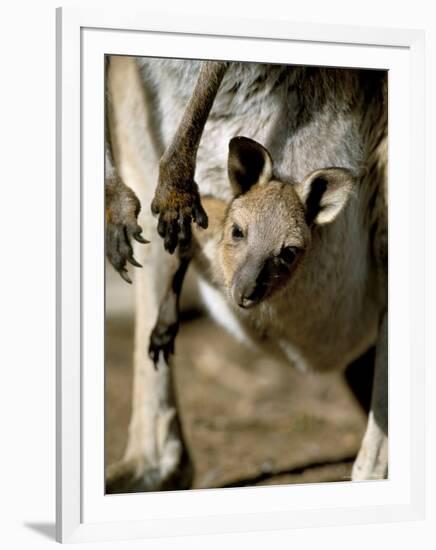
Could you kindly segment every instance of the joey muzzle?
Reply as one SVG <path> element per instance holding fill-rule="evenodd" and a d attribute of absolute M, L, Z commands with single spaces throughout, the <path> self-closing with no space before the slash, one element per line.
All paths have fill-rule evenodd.
<path fill-rule="evenodd" d="M 237 305 L 242 308 L 247 309 L 257 304 L 266 296 L 268 289 L 268 277 L 264 261 L 254 257 L 248 257 L 239 268 L 233 277 L 231 289 L 232 298 Z"/>

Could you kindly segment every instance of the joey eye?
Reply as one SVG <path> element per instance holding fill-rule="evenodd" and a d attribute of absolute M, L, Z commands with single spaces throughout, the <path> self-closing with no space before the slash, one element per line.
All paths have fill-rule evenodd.
<path fill-rule="evenodd" d="M 287 264 L 292 264 L 293 262 L 296 258 L 298 254 L 298 248 L 290 246 L 288 247 L 283 247 L 280 252 L 279 254 L 279 258 L 284 262 Z"/>
<path fill-rule="evenodd" d="M 244 238 L 244 234 L 241 228 L 236 224 L 234 224 L 232 228 L 232 236 L 233 240 L 238 241 Z"/>

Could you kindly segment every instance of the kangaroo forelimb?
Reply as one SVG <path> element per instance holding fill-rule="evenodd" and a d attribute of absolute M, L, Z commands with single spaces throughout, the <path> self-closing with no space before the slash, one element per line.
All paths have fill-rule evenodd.
<path fill-rule="evenodd" d="M 105 117 L 105 178 L 106 254 L 109 262 L 126 282 L 131 283 L 126 267 L 127 262 L 136 267 L 142 267 L 133 256 L 132 239 L 142 243 L 148 243 L 141 235 L 142 230 L 137 221 L 141 206 L 139 201 L 132 189 L 125 185 L 118 173 L 114 159 L 109 120 L 113 109 L 107 78 L 109 62 L 106 57 L 106 81 L 105 98 L 106 102 Z"/>
<path fill-rule="evenodd" d="M 158 228 L 158 233 L 164 240 L 164 245 L 166 250 L 173 253 L 178 244 L 185 247 L 191 242 L 191 224 L 193 220 L 201 228 L 207 228 L 208 222 L 207 214 L 202 206 L 197 185 L 194 180 L 196 156 L 202 133 L 221 83 L 228 66 L 227 62 L 206 61 L 202 65 L 193 92 L 176 133 L 171 143 L 160 160 L 159 169 L 159 179 L 154 199 L 151 206 L 153 214 L 159 215 Z"/>

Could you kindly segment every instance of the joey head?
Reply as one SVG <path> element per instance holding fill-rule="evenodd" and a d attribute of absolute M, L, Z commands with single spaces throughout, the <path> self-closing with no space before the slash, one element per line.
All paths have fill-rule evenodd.
<path fill-rule="evenodd" d="M 273 164 L 270 154 L 261 144 L 244 137 L 232 138 L 229 146 L 228 175 L 235 197 L 230 205 L 225 218 L 218 254 L 223 285 L 229 298 L 241 308 L 251 308 L 288 284 L 302 264 L 310 260 L 310 247 L 314 226 L 332 223 L 346 204 L 353 186 L 353 176 L 348 170 L 341 168 L 323 168 L 310 173 L 302 182 L 283 182 L 274 177 Z"/>

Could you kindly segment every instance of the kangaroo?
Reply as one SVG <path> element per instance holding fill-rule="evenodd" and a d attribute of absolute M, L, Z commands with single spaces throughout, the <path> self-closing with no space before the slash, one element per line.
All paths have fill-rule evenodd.
<path fill-rule="evenodd" d="M 148 491 L 191 487 L 193 468 L 183 436 L 172 385 L 172 372 L 177 357 L 172 354 L 177 326 L 178 297 L 191 256 L 201 273 L 200 289 L 211 314 L 240 337 L 285 357 L 291 364 L 320 371 L 344 366 L 371 345 L 376 344 L 375 379 L 367 430 L 352 472 L 352 480 L 381 478 L 387 475 L 387 229 L 386 164 L 387 139 L 386 74 L 378 71 L 285 66 L 250 63 L 141 59 L 135 60 L 146 107 L 141 128 L 133 141 L 138 151 L 129 184 L 142 205 L 150 204 L 153 214 L 159 216 L 158 231 L 164 241 L 164 248 L 153 242 L 145 247 L 133 243 L 135 256 L 144 267 L 134 271 L 136 299 L 133 406 L 125 458 L 107 469 L 107 492 Z M 153 229 L 152 216 L 143 207 L 137 221 L 150 235 Z M 245 133 L 253 139 L 235 138 Z M 275 232 L 272 222 L 280 224 Z"/>

